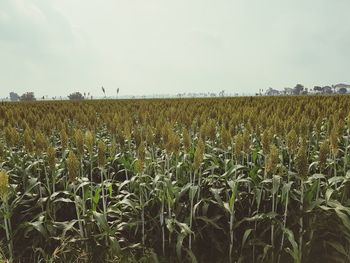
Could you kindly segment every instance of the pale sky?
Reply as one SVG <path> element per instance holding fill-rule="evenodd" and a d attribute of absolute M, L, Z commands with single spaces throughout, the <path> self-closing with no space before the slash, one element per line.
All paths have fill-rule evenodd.
<path fill-rule="evenodd" d="M 350 0 L 186 0 L 8 0 L 0 0 L 0 97 L 7 97 L 11 90 L 20 94 L 31 90 L 38 96 L 66 96 L 73 91 L 90 92 L 96 96 L 102 96 L 101 85 L 105 87 L 107 95 L 114 96 L 119 86 L 121 95 L 166 94 L 184 92 L 218 92 L 223 89 L 228 93 L 253 93 L 269 87 L 280 89 L 301 83 L 308 87 L 341 83 L 350 83 Z"/>

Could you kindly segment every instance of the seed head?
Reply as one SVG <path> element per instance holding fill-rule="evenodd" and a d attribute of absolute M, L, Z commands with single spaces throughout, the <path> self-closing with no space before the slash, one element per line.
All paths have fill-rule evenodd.
<path fill-rule="evenodd" d="M 138 159 L 137 166 L 138 164 L 137 169 L 140 173 L 143 170 L 145 161 L 145 149 L 144 142 L 141 142 L 137 150 L 137 157 Z"/>
<path fill-rule="evenodd" d="M 24 133 L 24 145 L 28 152 L 31 153 L 34 151 L 34 146 L 32 137 L 32 133 L 30 129 L 28 128 L 27 128 Z"/>
<path fill-rule="evenodd" d="M 131 140 L 131 126 L 129 122 L 126 122 L 124 126 L 124 132 L 123 132 L 126 139 L 129 141 Z"/>
<path fill-rule="evenodd" d="M 230 144 L 231 137 L 230 139 L 230 133 L 228 129 L 227 129 L 223 126 L 222 126 L 220 134 L 222 147 L 225 149 L 226 149 L 230 146 L 231 142 Z"/>
<path fill-rule="evenodd" d="M 286 142 L 289 154 L 291 155 L 296 153 L 298 146 L 298 138 L 296 133 L 294 129 L 292 129 L 287 135 Z"/>
<path fill-rule="evenodd" d="M 249 153 L 250 149 L 250 136 L 248 130 L 245 130 L 242 136 L 242 147 L 243 153 L 244 151 L 247 155 Z"/>
<path fill-rule="evenodd" d="M 65 129 L 61 129 L 60 134 L 60 139 L 62 148 L 65 149 L 68 147 L 68 136 Z"/>
<path fill-rule="evenodd" d="M 273 136 L 271 131 L 269 130 L 265 130 L 262 135 L 261 143 L 264 154 L 268 154 L 268 153 L 270 149 L 270 145 L 272 140 L 272 136 Z"/>
<path fill-rule="evenodd" d="M 241 155 L 243 148 L 243 135 L 240 133 L 235 136 L 235 140 L 233 141 L 235 141 L 234 150 L 236 158 L 239 158 Z"/>
<path fill-rule="evenodd" d="M 0 171 L 0 199 L 3 201 L 5 201 L 7 198 L 9 191 L 9 176 L 6 171 Z"/>
<path fill-rule="evenodd" d="M 303 116 L 299 124 L 299 129 L 300 135 L 304 137 L 307 136 L 308 131 L 309 127 L 308 121 L 307 120 L 305 116 Z"/>
<path fill-rule="evenodd" d="M 35 148 L 36 152 L 38 155 L 40 154 L 47 149 L 48 143 L 48 141 L 44 134 L 40 131 L 36 131 L 35 134 Z"/>
<path fill-rule="evenodd" d="M 93 152 L 94 142 L 95 141 L 93 133 L 89 131 L 87 131 L 85 135 L 85 139 L 88 150 L 90 155 L 92 155 Z"/>
<path fill-rule="evenodd" d="M 51 170 L 52 172 L 55 168 L 56 160 L 56 152 L 55 148 L 54 148 L 51 146 L 49 146 L 47 150 L 48 163 Z"/>
<path fill-rule="evenodd" d="M 275 144 L 271 145 L 268 157 L 267 156 L 266 171 L 269 173 L 275 174 L 277 170 L 277 166 L 280 162 L 279 155 L 279 151 Z"/>
<path fill-rule="evenodd" d="M 172 152 L 177 155 L 179 154 L 180 146 L 180 139 L 178 135 L 174 132 L 173 133 L 171 137 L 172 151 Z"/>
<path fill-rule="evenodd" d="M 203 157 L 205 150 L 205 145 L 202 139 L 199 139 L 194 155 L 194 159 L 193 166 L 195 170 L 198 170 L 203 159 Z"/>
<path fill-rule="evenodd" d="M 17 131 L 14 127 L 10 127 L 8 126 L 5 130 L 5 139 L 8 146 L 13 147 L 17 145 L 19 140 L 19 135 Z"/>
<path fill-rule="evenodd" d="M 187 128 L 184 128 L 183 133 L 183 142 L 185 150 L 186 151 L 188 152 L 190 148 L 191 144 L 191 138 L 189 132 Z"/>
<path fill-rule="evenodd" d="M 79 175 L 80 167 L 80 163 L 78 159 L 72 150 L 71 152 L 70 150 L 67 161 L 68 174 L 68 178 L 70 182 L 74 182 Z"/>
<path fill-rule="evenodd" d="M 84 137 L 82 131 L 79 129 L 75 131 L 74 137 L 75 143 L 77 150 L 77 152 L 80 157 L 83 156 L 84 152 Z"/>
<path fill-rule="evenodd" d="M 330 135 L 330 147 L 333 155 L 336 156 L 338 153 L 338 132 L 336 127 L 335 126 L 332 130 L 332 131 Z"/>
<path fill-rule="evenodd" d="M 2 142 L 0 140 L 0 162 L 2 160 L 4 153 L 4 146 Z"/>
<path fill-rule="evenodd" d="M 216 123 L 215 121 L 211 119 L 207 124 L 206 129 L 206 133 L 210 140 L 213 141 L 216 139 Z"/>

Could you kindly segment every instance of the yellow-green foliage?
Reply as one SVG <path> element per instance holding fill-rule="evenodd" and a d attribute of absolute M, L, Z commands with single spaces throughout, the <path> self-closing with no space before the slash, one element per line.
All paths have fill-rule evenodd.
<path fill-rule="evenodd" d="M 9 177 L 6 171 L 0 171 L 0 199 L 4 201 L 7 198 L 9 189 Z"/>
<path fill-rule="evenodd" d="M 349 228 L 350 112 L 350 96 L 283 96 L 269 97 L 197 99 L 115 100 L 0 103 L 0 244 L 4 244 L 4 255 L 10 259 L 13 244 L 13 262 L 225 262 L 254 262 L 259 263 L 276 262 L 349 262 L 350 234 Z"/>

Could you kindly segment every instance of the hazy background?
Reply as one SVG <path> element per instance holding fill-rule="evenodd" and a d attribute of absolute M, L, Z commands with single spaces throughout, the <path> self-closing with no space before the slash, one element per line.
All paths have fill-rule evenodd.
<path fill-rule="evenodd" d="M 21 94 L 26 91 L 34 91 L 37 96 L 65 96 L 74 91 L 89 92 L 96 96 L 102 96 L 101 85 L 105 87 L 107 95 L 113 96 L 119 86 L 121 95 L 126 94 L 140 95 L 144 94 L 190 92 L 217 92 L 224 90 L 229 93 L 255 93 L 258 89 L 292 87 L 297 83 L 303 83 L 306 87 L 350 82 L 350 0 L 295 0 L 291 1 L 271 0 L 170 0 L 102 0 L 0 0 L 0 97 L 7 97 L 10 90 Z"/>

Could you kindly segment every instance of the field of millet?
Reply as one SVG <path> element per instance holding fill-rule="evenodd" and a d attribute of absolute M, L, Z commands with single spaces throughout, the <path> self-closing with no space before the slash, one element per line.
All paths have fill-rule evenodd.
<path fill-rule="evenodd" d="M 104 100 L 73 102 L 67 101 L 16 103 L 4 103 L 0 105 L 0 260 L 14 262 L 276 262 L 350 262 L 350 160 L 349 156 L 350 126 L 350 96 L 295 96 L 289 97 L 259 97 L 203 99 L 133 100 Z"/>

